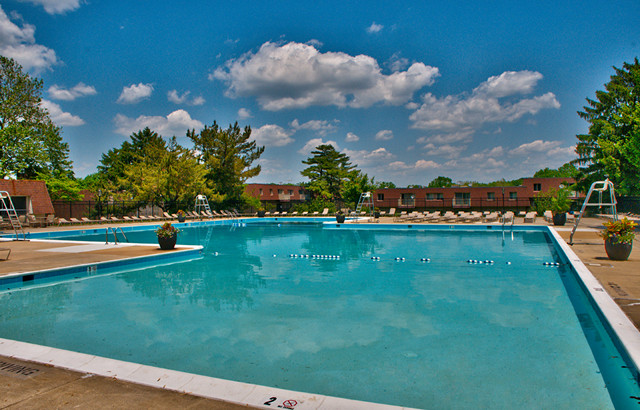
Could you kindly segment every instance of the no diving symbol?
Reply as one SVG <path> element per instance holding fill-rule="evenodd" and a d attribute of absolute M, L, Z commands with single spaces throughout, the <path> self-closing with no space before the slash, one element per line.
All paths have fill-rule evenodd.
<path fill-rule="evenodd" d="M 292 409 L 298 404 L 296 400 L 285 400 L 282 405 L 283 408 L 288 409 Z"/>
<path fill-rule="evenodd" d="M 290 399 L 289 400 L 285 400 L 282 404 L 277 406 L 278 408 L 282 408 L 290 410 L 294 409 L 294 407 L 299 403 L 295 400 Z M 277 397 L 271 397 L 268 401 L 264 402 L 264 405 L 268 406 L 272 406 L 270 405 L 277 400 Z"/>

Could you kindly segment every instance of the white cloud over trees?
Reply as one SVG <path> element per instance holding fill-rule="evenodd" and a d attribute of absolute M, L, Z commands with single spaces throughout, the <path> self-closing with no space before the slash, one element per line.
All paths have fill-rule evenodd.
<path fill-rule="evenodd" d="M 228 86 L 226 95 L 232 98 L 239 97 L 254 97 L 263 109 L 273 111 L 314 106 L 330 106 L 360 108 L 369 107 L 376 103 L 399 105 L 407 103 L 417 90 L 432 84 L 439 75 L 438 68 L 415 62 L 404 71 L 397 71 L 387 75 L 382 73 L 382 69 L 374 58 L 364 55 L 352 56 L 342 52 L 319 52 L 313 45 L 292 42 L 281 45 L 267 41 L 256 53 L 249 52 L 238 58 L 227 61 L 224 67 L 218 67 L 208 78 L 224 81 Z"/>
<path fill-rule="evenodd" d="M 517 98 L 518 95 L 531 93 L 542 76 L 540 73 L 528 71 L 510 72 L 491 77 L 473 90 L 470 94 L 454 95 L 439 98 L 430 93 L 424 94 L 422 104 L 410 117 L 414 129 L 458 131 L 468 128 L 476 128 L 485 123 L 496 122 L 513 122 L 527 114 L 534 115 L 543 109 L 560 108 L 560 104 L 553 93 L 549 92 L 542 95 L 529 98 Z"/>
<path fill-rule="evenodd" d="M 35 26 L 25 23 L 21 27 L 14 23 L 5 12 L 0 4 L 0 54 L 6 57 L 13 58 L 27 71 L 32 71 L 39 72 L 50 68 L 59 62 L 54 50 L 39 44 L 35 43 Z M 20 16 L 12 13 L 13 19 L 22 20 Z"/>
<path fill-rule="evenodd" d="M 84 120 L 78 116 L 73 115 L 67 112 L 64 112 L 61 107 L 57 104 L 53 102 L 46 100 L 41 100 L 41 106 L 45 108 L 48 112 L 52 121 L 59 126 L 79 126 L 85 124 Z"/>
<path fill-rule="evenodd" d="M 190 114 L 185 110 L 179 109 L 171 113 L 165 117 L 161 116 L 148 116 L 142 115 L 134 119 L 118 113 L 113 120 L 116 126 L 115 132 L 121 135 L 128 136 L 133 133 L 148 127 L 161 135 L 167 137 L 185 135 L 187 130 L 193 128 L 197 130 L 202 129 L 205 125 L 201 122 L 191 118 Z"/>

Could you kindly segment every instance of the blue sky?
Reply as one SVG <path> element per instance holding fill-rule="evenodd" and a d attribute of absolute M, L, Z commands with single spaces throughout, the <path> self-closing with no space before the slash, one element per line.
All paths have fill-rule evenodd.
<path fill-rule="evenodd" d="M 266 148 L 261 160 L 262 174 L 248 182 L 302 182 L 302 162 L 319 143 L 333 144 L 376 181 L 391 181 L 399 185 L 426 184 L 438 175 L 483 182 L 529 176 L 543 167 L 557 167 L 574 158 L 575 135 L 586 132 L 588 124 L 575 114 L 608 80 L 614 69 L 640 55 L 640 1 L 571 1 L 567 2 L 459 1 L 444 2 L 286 1 L 255 2 L 75 0 L 3 0 L 0 6 L 0 54 L 17 59 L 29 73 L 44 79 L 43 103 L 62 130 L 78 177 L 95 172 L 102 153 L 121 144 L 134 132 L 147 126 L 166 137 L 176 136 L 182 145 L 191 146 L 184 133 L 190 128 L 198 130 L 216 120 L 223 128 L 234 122 L 252 127 L 254 139 Z"/>

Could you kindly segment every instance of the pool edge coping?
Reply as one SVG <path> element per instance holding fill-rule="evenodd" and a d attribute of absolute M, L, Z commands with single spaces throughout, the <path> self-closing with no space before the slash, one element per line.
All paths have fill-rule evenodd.
<path fill-rule="evenodd" d="M 624 313 L 620 307 L 606 291 L 603 286 L 571 248 L 553 227 L 546 226 L 547 230 L 552 236 L 557 244 L 562 250 L 567 257 L 569 262 L 582 282 L 583 288 L 588 291 L 591 298 L 601 312 L 601 316 L 608 324 L 611 330 L 619 340 L 619 344 L 632 362 L 628 363 L 634 366 L 633 370 L 633 375 L 637 383 L 640 383 L 640 330 L 638 330 L 629 317 Z"/>

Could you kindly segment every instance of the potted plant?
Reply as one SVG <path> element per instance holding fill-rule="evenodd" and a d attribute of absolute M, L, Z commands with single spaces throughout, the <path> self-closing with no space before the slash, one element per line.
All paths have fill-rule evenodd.
<path fill-rule="evenodd" d="M 620 220 L 604 222 L 605 229 L 598 234 L 605 240 L 605 250 L 609 258 L 613 260 L 627 260 L 631 252 L 633 241 L 635 237 L 635 228 L 638 224 L 629 220 L 626 217 Z"/>
<path fill-rule="evenodd" d="M 341 210 L 337 212 L 335 216 L 336 216 L 336 219 L 337 223 L 344 223 L 345 221 L 346 216 Z"/>
<path fill-rule="evenodd" d="M 263 207 L 259 207 L 257 211 L 257 216 L 261 218 L 265 217 L 266 211 Z"/>
<path fill-rule="evenodd" d="M 155 231 L 157 235 L 159 245 L 162 250 L 169 250 L 174 248 L 176 244 L 177 240 L 177 234 L 181 231 L 173 226 L 172 226 L 170 222 L 166 222 L 158 228 Z"/>
<path fill-rule="evenodd" d="M 186 218 L 185 212 L 182 210 L 178 210 L 177 214 L 178 220 L 179 223 L 185 222 Z"/>
<path fill-rule="evenodd" d="M 551 190 L 551 202 L 550 206 L 553 214 L 553 221 L 554 225 L 559 226 L 564 226 L 566 222 L 566 214 L 569 210 L 571 206 L 571 201 L 569 198 L 569 191 L 566 187 L 562 187 L 557 190 Z"/>

